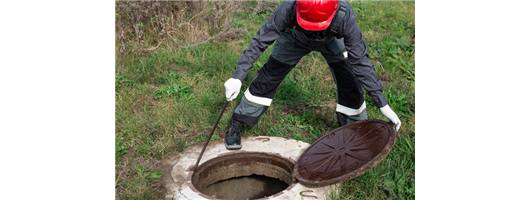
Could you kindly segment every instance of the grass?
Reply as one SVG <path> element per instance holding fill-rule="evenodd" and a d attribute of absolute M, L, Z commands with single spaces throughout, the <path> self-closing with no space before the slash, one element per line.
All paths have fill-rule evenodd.
<path fill-rule="evenodd" d="M 140 42 L 124 12 L 117 9 L 116 22 L 116 73 L 115 78 L 116 162 L 116 199 L 163 199 L 165 194 L 161 194 L 159 178 L 155 175 L 156 163 L 192 145 L 204 142 L 214 123 L 225 100 L 223 84 L 235 70 L 239 57 L 259 28 L 271 15 L 270 8 L 275 8 L 276 3 L 266 3 L 253 15 L 257 2 L 250 1 L 237 4 L 226 3 L 222 5 L 214 2 L 171 2 L 174 9 L 183 10 L 178 16 L 145 16 L 142 22 L 144 31 Z M 357 20 L 369 49 L 370 59 L 385 86 L 384 93 L 391 107 L 398 115 L 402 122 L 395 145 L 390 153 L 383 161 L 362 175 L 344 183 L 340 194 L 331 199 L 414 199 L 415 159 L 415 118 L 415 87 L 414 2 L 376 1 L 351 1 Z M 304 57 L 279 88 L 271 107 L 262 117 L 259 124 L 253 127 L 245 126 L 244 136 L 279 136 L 311 143 L 338 126 L 334 111 L 336 91 L 332 76 L 323 57 L 318 53 L 314 52 Z M 212 140 L 219 140 L 227 130 L 231 114 L 243 96 L 242 91 L 237 99 L 229 103 Z M 222 24 L 232 21 L 231 28 L 245 28 L 245 32 L 236 37 L 217 38 L 205 43 L 199 44 L 223 31 Z M 243 82 L 242 90 L 247 87 L 271 53 L 272 45 L 260 57 Z M 190 32 L 170 35 L 170 29 L 163 29 L 167 33 L 160 35 L 161 28 L 156 21 L 166 20 L 174 27 L 188 27 Z M 368 118 L 387 120 L 374 105 L 373 100 L 366 95 Z M 213 16 L 206 20 L 195 16 L 202 11 L 218 16 L 224 14 L 214 24 Z M 117 37 L 124 31 L 124 40 Z M 125 51 L 120 51 L 124 43 Z M 198 29 L 202 23 L 204 29 Z"/>

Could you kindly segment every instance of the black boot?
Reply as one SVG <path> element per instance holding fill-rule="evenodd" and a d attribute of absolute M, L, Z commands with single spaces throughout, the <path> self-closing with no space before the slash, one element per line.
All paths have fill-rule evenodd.
<path fill-rule="evenodd" d="M 229 150 L 238 150 L 242 148 L 241 141 L 242 128 L 243 124 L 242 122 L 232 119 L 229 128 L 228 132 L 226 133 L 225 142 L 225 147 Z"/>

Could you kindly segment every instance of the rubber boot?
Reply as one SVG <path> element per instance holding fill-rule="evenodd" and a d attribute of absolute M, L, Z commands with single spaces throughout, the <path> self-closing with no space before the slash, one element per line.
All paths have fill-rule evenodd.
<path fill-rule="evenodd" d="M 229 150 L 238 150 L 242 148 L 241 139 L 243 124 L 242 122 L 232 119 L 229 128 L 228 132 L 226 133 L 225 142 L 225 147 Z"/>

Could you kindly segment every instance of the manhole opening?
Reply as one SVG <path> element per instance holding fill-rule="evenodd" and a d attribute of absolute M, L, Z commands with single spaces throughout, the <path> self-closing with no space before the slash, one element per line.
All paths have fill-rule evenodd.
<path fill-rule="evenodd" d="M 260 152 L 237 152 L 227 155 L 218 157 L 207 161 L 199 166 L 192 174 L 191 181 L 196 190 L 209 197 L 213 197 L 219 199 L 256 199 L 278 195 L 282 191 L 286 189 L 293 184 L 292 179 L 292 171 L 294 163 L 275 154 Z"/>
<path fill-rule="evenodd" d="M 272 196 L 286 189 L 290 185 L 278 179 L 260 175 L 254 175 L 233 178 L 221 181 L 208 186 L 201 192 L 206 195 L 209 196 L 222 199 L 257 199 Z"/>

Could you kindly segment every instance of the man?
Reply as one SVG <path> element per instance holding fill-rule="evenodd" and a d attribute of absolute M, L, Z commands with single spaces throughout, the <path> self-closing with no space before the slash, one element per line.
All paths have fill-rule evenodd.
<path fill-rule="evenodd" d="M 365 88 L 369 96 L 373 98 L 375 104 L 387 118 L 395 124 L 397 132 L 401 124 L 399 119 L 389 106 L 382 92 L 383 86 L 368 58 L 368 50 L 355 19 L 355 15 L 349 3 L 345 1 L 321 0 L 299 0 L 297 1 L 286 1 L 280 4 L 271 17 L 260 29 L 240 58 L 235 73 L 225 83 L 226 97 L 229 102 L 236 98 L 241 88 L 241 82 L 265 49 L 276 41 L 269 59 L 261 69 L 258 75 L 251 83 L 240 103 L 233 113 L 229 129 L 225 139 L 225 147 L 230 150 L 236 150 L 242 148 L 241 141 L 242 127 L 243 123 L 253 126 L 257 124 L 260 117 L 267 110 L 278 87 L 287 75 L 296 65 L 301 58 L 312 51 L 319 51 L 328 63 L 337 86 L 338 94 L 336 111 L 339 127 L 357 121 L 367 119 L 366 107 L 361 86 Z"/>

